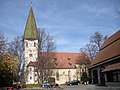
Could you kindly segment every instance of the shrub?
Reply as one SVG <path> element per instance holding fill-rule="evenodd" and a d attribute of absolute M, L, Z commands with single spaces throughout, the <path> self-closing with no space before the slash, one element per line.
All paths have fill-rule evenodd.
<path fill-rule="evenodd" d="M 42 85 L 40 84 L 22 84 L 22 88 L 29 88 L 36 87 L 40 87 Z"/>
<path fill-rule="evenodd" d="M 48 83 L 53 84 L 51 83 L 55 83 L 55 78 L 51 77 L 48 78 Z"/>
<path fill-rule="evenodd" d="M 89 81 L 89 79 L 86 72 L 83 72 L 81 79 L 82 83 Z"/>

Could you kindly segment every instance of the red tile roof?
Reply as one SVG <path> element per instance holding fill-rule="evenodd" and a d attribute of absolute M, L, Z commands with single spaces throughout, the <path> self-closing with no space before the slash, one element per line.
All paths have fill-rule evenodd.
<path fill-rule="evenodd" d="M 71 68 L 76 68 L 75 65 L 77 62 L 79 56 L 84 54 L 80 53 L 82 54 L 78 53 L 64 52 L 51 52 L 54 53 L 55 56 L 52 58 L 56 60 L 55 64 L 56 63 L 55 69 L 56 68 L 66 69 Z M 37 66 L 37 62 L 31 62 L 26 66 L 33 66 L 33 67 Z M 84 62 L 83 58 L 82 60 L 81 58 L 82 61 L 80 62 Z M 42 54 L 44 55 L 47 53 Z"/>
<path fill-rule="evenodd" d="M 120 39 L 120 30 L 117 31 L 117 32 L 108 38 L 106 42 L 105 42 L 101 48 L 102 49 L 103 49 L 109 45 L 110 44 L 114 42 L 119 39 Z"/>
<path fill-rule="evenodd" d="M 75 68 L 75 64 L 79 54 L 81 53 L 74 53 L 60 52 L 56 52 L 55 54 L 55 58 L 57 61 L 56 69 L 57 68 Z"/>
<path fill-rule="evenodd" d="M 115 70 L 120 70 L 120 62 L 118 63 L 116 63 L 108 66 L 101 72 L 105 72 Z"/>
<path fill-rule="evenodd" d="M 117 32 L 107 39 L 105 43 L 103 45 L 98 53 L 95 58 L 92 62 L 90 66 L 90 68 L 94 67 L 99 65 L 110 61 L 115 59 L 116 58 L 120 58 L 120 30 L 117 31 Z"/>
<path fill-rule="evenodd" d="M 37 66 L 37 62 L 33 62 L 31 60 L 27 66 L 28 67 L 36 67 Z"/>

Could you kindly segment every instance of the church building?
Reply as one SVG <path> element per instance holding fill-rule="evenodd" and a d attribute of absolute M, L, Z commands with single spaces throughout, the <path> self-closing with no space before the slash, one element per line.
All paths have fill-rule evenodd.
<path fill-rule="evenodd" d="M 39 38 L 37 27 L 34 16 L 34 14 L 31 6 L 30 9 L 26 25 L 23 37 L 24 54 L 24 71 L 25 83 L 28 84 L 38 84 L 39 82 L 38 83 L 38 78 L 41 78 L 37 75 L 38 73 L 36 71 L 36 67 L 39 67 L 37 66 L 38 60 L 38 55 L 40 54 L 38 50 Z M 50 69 L 55 72 L 53 72 L 51 76 L 52 77 L 56 80 L 53 82 L 60 84 L 66 84 L 64 83 L 69 82 L 73 80 L 80 80 L 81 76 L 83 72 L 88 72 L 87 67 L 86 69 L 86 64 L 81 65 L 77 64 L 76 59 L 77 61 L 77 59 L 80 54 L 81 53 L 76 53 L 60 52 L 54 52 L 55 54 L 56 55 L 52 58 L 55 59 L 57 62 L 56 67 Z M 90 62 L 87 56 L 85 55 L 87 54 L 83 54 L 88 61 L 86 62 Z"/>

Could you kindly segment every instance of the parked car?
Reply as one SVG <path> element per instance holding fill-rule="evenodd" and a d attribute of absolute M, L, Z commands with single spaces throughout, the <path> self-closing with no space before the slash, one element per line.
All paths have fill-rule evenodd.
<path fill-rule="evenodd" d="M 45 83 L 41 84 L 41 87 L 50 88 L 59 88 L 59 85 L 58 84 L 54 84 Z"/>
<path fill-rule="evenodd" d="M 19 82 L 14 82 L 12 86 L 15 88 L 19 89 L 20 87 L 21 89 L 21 83 Z"/>
<path fill-rule="evenodd" d="M 47 87 L 47 88 L 51 85 L 48 83 L 44 83 L 40 85 L 42 86 L 40 87 Z"/>
<path fill-rule="evenodd" d="M 60 88 L 59 84 L 52 84 L 53 88 Z"/>
<path fill-rule="evenodd" d="M 5 87 L 1 87 L 0 90 L 13 90 L 13 87 L 11 86 L 7 86 Z"/>
<path fill-rule="evenodd" d="M 67 85 L 76 85 L 80 84 L 80 81 L 78 80 L 74 80 L 69 82 L 68 81 Z"/>

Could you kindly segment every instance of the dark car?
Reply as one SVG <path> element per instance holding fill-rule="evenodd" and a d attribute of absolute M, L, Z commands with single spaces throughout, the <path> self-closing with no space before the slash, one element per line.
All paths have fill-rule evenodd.
<path fill-rule="evenodd" d="M 56 88 L 60 88 L 59 84 L 54 84 L 54 86 L 52 87 Z"/>
<path fill-rule="evenodd" d="M 78 80 L 74 80 L 70 82 L 66 85 L 76 85 L 80 84 L 80 81 Z"/>

